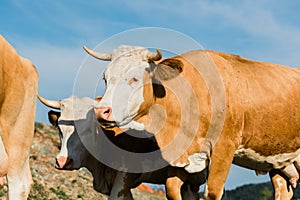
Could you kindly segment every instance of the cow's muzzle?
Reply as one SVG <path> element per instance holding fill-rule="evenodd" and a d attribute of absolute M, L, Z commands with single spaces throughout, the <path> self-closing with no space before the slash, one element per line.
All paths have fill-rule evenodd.
<path fill-rule="evenodd" d="M 58 157 L 60 158 L 56 158 L 56 166 L 54 166 L 58 169 L 65 170 L 71 170 L 75 169 L 73 167 L 74 162 L 72 158 L 66 157 Z"/>
<path fill-rule="evenodd" d="M 101 119 L 104 120 L 109 121 L 112 113 L 112 108 L 110 107 L 105 106 L 101 106 L 99 107 L 95 107 L 94 109 L 96 116 L 97 119 Z"/>
<path fill-rule="evenodd" d="M 112 109 L 109 107 L 102 106 L 100 107 L 95 107 L 94 110 L 96 117 L 96 118 L 102 127 L 107 128 L 112 128 L 117 126 L 117 124 L 116 122 L 111 120 Z"/>

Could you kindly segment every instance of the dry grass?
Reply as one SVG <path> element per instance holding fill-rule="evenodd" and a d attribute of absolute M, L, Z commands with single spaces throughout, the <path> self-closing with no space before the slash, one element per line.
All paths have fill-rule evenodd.
<path fill-rule="evenodd" d="M 99 200 L 106 200 L 107 196 L 99 193 L 92 189 L 92 176 L 85 168 L 77 171 L 62 171 L 55 169 L 55 156 L 59 151 L 58 147 L 59 143 L 59 139 L 56 130 L 53 128 L 44 124 L 36 123 L 36 131 L 31 151 L 30 162 L 31 170 L 33 178 L 33 183 L 30 195 L 30 200 L 73 200 L 77 199 L 92 200 L 98 199 Z M 135 189 L 133 191 L 134 199 L 139 200 L 164 200 L 167 199 L 163 196 L 153 194 Z M 7 186 L 5 185 L 0 188 L 0 199 L 6 199 L 7 191 Z"/>

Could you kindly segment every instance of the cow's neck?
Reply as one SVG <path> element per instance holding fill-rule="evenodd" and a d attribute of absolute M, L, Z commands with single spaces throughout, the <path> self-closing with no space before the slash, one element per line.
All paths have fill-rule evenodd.
<path fill-rule="evenodd" d="M 115 178 L 116 172 L 117 171 L 108 167 L 102 163 L 98 161 L 98 160 L 91 156 L 91 158 L 85 163 L 88 163 L 85 167 L 90 171 L 94 179 L 93 182 L 94 189 L 99 192 L 105 194 L 110 194 Z"/>
<path fill-rule="evenodd" d="M 145 87 L 144 98 L 147 102 L 143 104 L 148 106 L 148 112 L 136 121 L 144 123 L 147 131 L 155 135 L 156 140 L 160 148 L 163 149 L 162 153 L 164 158 L 168 161 L 176 160 L 178 155 L 182 155 L 183 152 L 176 152 L 187 148 L 193 152 L 199 152 L 201 141 L 204 138 L 208 128 L 211 115 L 211 105 L 209 92 L 204 80 L 199 75 L 190 77 L 189 78 L 190 72 L 183 72 L 180 76 L 168 81 L 162 82 L 165 91 L 164 95 L 157 97 L 155 92 L 151 92 L 153 88 Z M 183 162 L 186 162 L 186 158 L 183 158 Z M 198 136 L 198 140 L 194 138 Z M 153 96 L 149 96 L 150 93 Z"/>
<path fill-rule="evenodd" d="M 156 135 L 156 139 L 160 147 L 166 146 L 166 141 L 170 141 L 180 132 L 181 126 L 184 126 L 187 122 L 183 116 L 189 112 L 190 107 L 193 102 L 188 102 L 194 100 L 190 98 L 186 98 L 187 95 L 190 96 L 189 91 L 185 90 L 184 85 L 182 88 L 178 88 L 178 79 L 183 77 L 179 77 L 169 81 L 163 83 L 164 95 L 159 97 L 155 96 L 155 92 L 150 92 L 153 96 L 151 97 L 153 101 L 149 101 L 150 98 L 149 95 L 143 98 L 149 100 L 146 104 L 150 111 L 137 120 L 138 121 L 144 123 L 147 131 Z M 176 90 L 171 89 L 177 87 Z M 196 103 L 196 100 L 193 101 Z M 144 92 L 148 94 L 148 92 Z"/>

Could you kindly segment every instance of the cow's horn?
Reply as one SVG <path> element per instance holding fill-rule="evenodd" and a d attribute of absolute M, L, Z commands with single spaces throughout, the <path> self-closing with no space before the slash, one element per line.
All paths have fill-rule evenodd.
<path fill-rule="evenodd" d="M 161 59 L 162 58 L 162 54 L 160 50 L 158 49 L 156 49 L 156 52 L 158 53 L 155 54 L 151 52 L 148 54 L 148 60 L 153 61 L 157 61 Z"/>
<path fill-rule="evenodd" d="M 92 50 L 85 46 L 83 46 L 84 50 L 90 55 L 98 59 L 106 61 L 111 61 L 111 57 L 112 57 L 110 53 L 102 53 L 96 52 Z"/>
<path fill-rule="evenodd" d="M 38 99 L 45 105 L 48 107 L 56 109 L 60 109 L 61 105 L 60 106 L 60 101 L 55 101 L 46 99 L 41 96 L 42 95 L 37 94 Z"/>

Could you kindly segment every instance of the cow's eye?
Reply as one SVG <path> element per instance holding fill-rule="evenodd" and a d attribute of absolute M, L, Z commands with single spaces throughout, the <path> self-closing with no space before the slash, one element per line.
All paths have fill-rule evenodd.
<path fill-rule="evenodd" d="M 130 79 L 128 83 L 130 85 L 134 83 L 136 83 L 140 80 L 136 77 L 134 77 Z"/>

